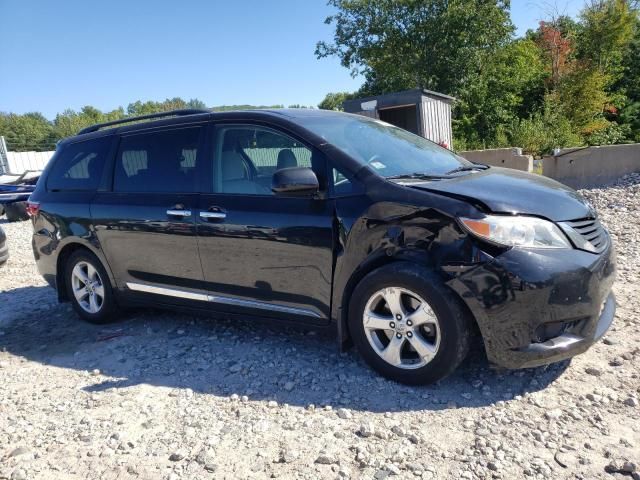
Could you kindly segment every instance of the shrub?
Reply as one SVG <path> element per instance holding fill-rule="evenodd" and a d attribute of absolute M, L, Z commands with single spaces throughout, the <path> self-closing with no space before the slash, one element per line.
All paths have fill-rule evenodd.
<path fill-rule="evenodd" d="M 631 126 L 627 124 L 621 125 L 614 122 L 608 122 L 604 126 L 589 133 L 585 137 L 586 143 L 589 145 L 610 145 L 622 143 L 631 140 Z"/>
<path fill-rule="evenodd" d="M 554 148 L 559 147 L 579 146 L 583 144 L 583 139 L 575 133 L 570 121 L 550 105 L 546 104 L 543 111 L 536 113 L 529 118 L 517 120 L 512 124 L 509 137 L 512 145 L 521 147 L 525 153 L 539 156 L 552 153 Z"/>

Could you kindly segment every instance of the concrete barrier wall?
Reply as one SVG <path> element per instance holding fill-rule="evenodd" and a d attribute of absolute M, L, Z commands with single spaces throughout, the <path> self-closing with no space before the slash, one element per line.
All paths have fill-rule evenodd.
<path fill-rule="evenodd" d="M 459 155 L 471 161 L 482 163 L 493 166 L 511 168 L 528 172 L 533 172 L 533 157 L 529 155 L 522 155 L 521 148 L 502 148 L 498 149 L 494 149 L 458 152 Z"/>
<path fill-rule="evenodd" d="M 577 189 L 604 186 L 611 184 L 627 173 L 640 172 L 640 144 L 627 144 L 625 145 L 601 146 L 581 148 L 563 149 L 554 155 L 543 159 L 543 174 L 560 182 Z"/>

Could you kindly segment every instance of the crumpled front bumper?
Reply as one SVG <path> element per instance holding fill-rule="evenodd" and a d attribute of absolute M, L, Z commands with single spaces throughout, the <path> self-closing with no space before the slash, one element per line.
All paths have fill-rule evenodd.
<path fill-rule="evenodd" d="M 531 251 L 512 249 L 452 279 L 448 283 L 460 296 L 475 317 L 481 332 L 489 361 L 493 364 L 508 368 L 532 367 L 564 360 L 585 351 L 605 334 L 613 322 L 616 306 L 611 290 L 615 277 L 615 253 L 611 243 L 606 250 L 598 255 L 581 250 Z"/>
<path fill-rule="evenodd" d="M 615 316 L 616 304 L 614 294 L 610 293 L 605 302 L 602 311 L 595 324 L 595 329 L 585 337 L 574 333 L 564 333 L 543 342 L 530 344 L 527 346 L 515 350 L 518 355 L 515 363 L 511 364 L 511 368 L 517 368 L 534 367 L 567 359 L 584 352 L 604 335 L 611 325 Z"/>

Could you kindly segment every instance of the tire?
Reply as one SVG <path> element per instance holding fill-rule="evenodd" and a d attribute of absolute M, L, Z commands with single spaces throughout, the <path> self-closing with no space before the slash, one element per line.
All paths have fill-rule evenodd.
<path fill-rule="evenodd" d="M 4 205 L 0 205 L 0 217 L 4 215 L 5 211 Z"/>
<path fill-rule="evenodd" d="M 26 210 L 26 202 L 13 202 L 15 203 L 5 204 L 5 213 L 8 221 L 11 222 L 21 221 L 28 220 L 29 216 Z"/>
<path fill-rule="evenodd" d="M 109 277 L 103 265 L 95 255 L 86 250 L 76 250 L 67 260 L 64 273 L 64 279 L 68 298 L 77 314 L 85 321 L 95 324 L 104 324 L 109 323 L 117 319 L 118 311 Z M 90 284 L 84 283 L 79 279 L 82 275 L 90 280 Z M 79 295 L 74 294 L 74 290 L 80 290 Z M 84 299 L 80 298 L 84 294 Z M 84 286 L 84 290 L 80 287 Z"/>
<path fill-rule="evenodd" d="M 376 269 L 365 276 L 355 288 L 349 303 L 349 330 L 355 345 L 366 362 L 375 370 L 388 379 L 408 385 L 421 385 L 433 383 L 448 376 L 463 362 L 469 350 L 472 331 L 472 319 L 459 298 L 434 274 L 424 268 L 404 262 L 399 262 Z M 365 312 L 367 316 L 367 325 L 365 328 Z M 396 306 L 390 309 L 390 303 Z"/>

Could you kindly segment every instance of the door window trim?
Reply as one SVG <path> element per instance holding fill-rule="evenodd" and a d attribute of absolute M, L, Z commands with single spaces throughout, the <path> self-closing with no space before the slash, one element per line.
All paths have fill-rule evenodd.
<path fill-rule="evenodd" d="M 42 175 L 46 175 L 44 188 L 49 193 L 94 193 L 102 191 L 104 186 L 105 180 L 108 176 L 111 169 L 112 156 L 115 154 L 114 147 L 116 143 L 114 135 L 106 134 L 108 135 L 97 135 L 89 138 L 77 139 L 68 142 L 60 151 L 56 151 L 48 166 L 48 170 L 44 171 Z M 60 156 L 62 156 L 67 149 L 79 144 L 93 142 L 102 141 L 102 140 L 110 142 L 105 152 L 105 156 L 102 167 L 102 171 L 96 187 L 92 189 L 68 189 L 60 190 L 51 188 L 49 184 L 51 178 L 51 174 L 55 169 L 55 164 L 61 161 Z"/>
<path fill-rule="evenodd" d="M 317 155 L 320 159 L 322 172 L 317 170 L 312 161 L 311 167 L 320 182 L 320 194 L 325 193 L 329 191 L 331 182 L 328 176 L 328 163 L 327 156 L 319 149 L 315 147 L 308 141 L 303 139 L 299 135 L 284 128 L 265 122 L 250 120 L 237 120 L 221 119 L 211 121 L 206 135 L 205 148 L 207 149 L 208 161 L 206 162 L 208 167 L 201 177 L 205 180 L 201 186 L 201 193 L 212 195 L 239 196 L 261 198 L 285 198 L 272 194 L 264 194 L 221 192 L 217 191 L 214 173 L 217 169 L 219 160 L 217 153 L 217 132 L 219 128 L 234 127 L 238 127 L 261 128 L 292 139 L 311 151 L 312 156 Z"/>
<path fill-rule="evenodd" d="M 346 173 L 344 169 L 338 169 L 331 160 L 327 167 L 329 172 L 328 176 L 329 190 L 329 198 L 346 198 L 360 196 L 364 194 L 366 189 L 363 183 L 355 178 L 350 172 Z M 358 189 L 357 190 L 349 193 L 336 193 L 333 172 L 333 170 L 337 170 L 341 174 L 354 186 Z"/>
<path fill-rule="evenodd" d="M 104 191 L 125 195 L 131 194 L 136 195 L 146 195 L 153 194 L 188 195 L 201 193 L 201 183 L 198 179 L 194 186 L 193 191 L 187 192 L 173 192 L 169 191 L 159 192 L 138 191 L 132 192 L 121 192 L 115 190 L 115 170 L 117 165 L 122 139 L 140 135 L 169 132 L 193 128 L 200 128 L 199 134 L 197 151 L 196 156 L 196 178 L 201 178 L 203 167 L 207 162 L 207 156 L 205 151 L 206 143 L 207 126 L 208 122 L 204 121 L 194 123 L 173 125 L 165 125 L 158 127 L 123 132 L 114 134 L 115 140 L 113 142 L 112 153 L 108 167 L 110 178 L 107 179 L 108 183 Z"/>

